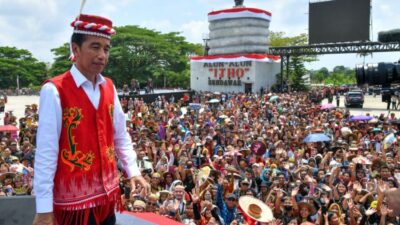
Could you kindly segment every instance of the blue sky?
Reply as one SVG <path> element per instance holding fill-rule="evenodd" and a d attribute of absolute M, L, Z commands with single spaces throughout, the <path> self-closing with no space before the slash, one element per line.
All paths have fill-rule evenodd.
<path fill-rule="evenodd" d="M 53 59 L 50 49 L 57 47 L 69 40 L 72 30 L 69 24 L 78 14 L 81 0 L 0 0 L 0 46 L 13 46 L 30 50 L 38 60 L 52 63 Z M 178 31 L 191 42 L 202 43 L 202 36 L 208 32 L 207 12 L 231 7 L 235 4 L 233 0 L 120 0 L 113 1 L 109 0 L 87 0 L 83 12 L 87 14 L 96 14 L 110 17 L 116 26 L 129 25 L 137 25 L 163 32 Z M 307 32 L 308 20 L 308 0 L 245 0 L 245 6 L 261 8 L 272 12 L 271 31 L 282 31 L 291 36 Z M 373 34 L 373 40 L 377 40 L 377 31 L 400 28 L 400 15 L 398 11 L 400 4 L 400 0 L 372 0 Z M 332 55 L 320 56 L 318 61 L 306 66 L 310 69 L 317 69 L 324 66 L 330 69 L 337 65 L 344 65 L 352 68 L 358 63 L 362 63 L 364 59 L 352 54 Z M 365 62 L 378 62 L 382 61 L 391 62 L 399 60 L 400 52 L 394 53 L 375 53 L 372 57 L 366 57 Z"/>

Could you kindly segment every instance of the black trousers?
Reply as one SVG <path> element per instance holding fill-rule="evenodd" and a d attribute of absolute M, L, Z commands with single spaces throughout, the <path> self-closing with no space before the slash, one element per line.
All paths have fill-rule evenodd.
<path fill-rule="evenodd" d="M 105 220 L 99 224 L 97 224 L 95 219 L 92 212 L 89 217 L 88 225 L 115 225 L 116 223 L 116 216 L 114 212 L 105 219 L 107 220 Z"/>
<path fill-rule="evenodd" d="M 100 222 L 101 223 L 97 223 L 94 215 L 92 209 L 89 215 L 87 225 L 115 225 L 116 223 L 116 217 L 115 212 L 112 212 L 105 220 Z M 74 216 L 79 214 L 76 214 L 75 213 L 71 221 L 70 225 L 82 225 L 80 221 L 81 221 L 82 217 L 78 218 L 77 217 L 79 216 Z"/>

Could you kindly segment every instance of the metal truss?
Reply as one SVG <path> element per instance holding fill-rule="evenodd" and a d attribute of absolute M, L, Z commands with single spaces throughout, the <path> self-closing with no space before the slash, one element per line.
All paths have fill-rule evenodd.
<path fill-rule="evenodd" d="M 270 47 L 268 54 L 273 55 L 285 56 L 308 55 L 338 54 L 351 53 L 361 53 L 384 52 L 389 52 L 400 51 L 400 42 L 385 43 L 375 42 L 363 42 L 359 43 L 345 43 L 325 44 L 302 46 L 278 47 Z"/>

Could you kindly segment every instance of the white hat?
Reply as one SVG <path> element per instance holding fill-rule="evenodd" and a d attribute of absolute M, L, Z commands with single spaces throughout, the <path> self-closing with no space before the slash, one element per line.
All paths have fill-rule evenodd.
<path fill-rule="evenodd" d="M 142 207 L 144 210 L 146 207 L 146 203 L 144 201 L 140 200 L 136 200 L 136 202 L 135 200 L 133 205 L 134 207 L 137 206 Z"/>
<path fill-rule="evenodd" d="M 260 222 L 265 223 L 271 222 L 274 218 L 273 214 L 270 208 L 262 201 L 253 197 L 249 196 L 243 196 L 239 198 L 239 206 L 243 213 L 253 220 Z"/>

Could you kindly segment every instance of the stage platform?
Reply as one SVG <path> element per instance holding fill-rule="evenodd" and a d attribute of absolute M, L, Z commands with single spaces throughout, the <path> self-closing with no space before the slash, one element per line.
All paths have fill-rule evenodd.
<path fill-rule="evenodd" d="M 152 213 L 137 213 L 125 212 L 122 214 L 117 214 L 117 224 L 115 225 L 139 225 L 137 224 L 144 225 L 182 225 L 182 223 L 180 223 L 174 220 L 169 219 L 165 217 Z"/>
<path fill-rule="evenodd" d="M 173 95 L 176 103 L 179 99 L 180 99 L 186 94 L 190 95 L 190 99 L 191 99 L 195 92 L 192 90 L 169 89 L 157 89 L 159 90 L 154 90 L 154 93 L 146 93 L 143 91 L 140 92 L 140 94 L 132 92 L 124 94 L 122 92 L 118 92 L 119 99 L 122 100 L 124 99 L 129 100 L 129 98 L 142 98 L 145 103 L 151 103 L 155 101 L 159 96 L 164 96 L 168 101 Z"/>
<path fill-rule="evenodd" d="M 32 225 L 33 220 L 35 215 L 35 200 L 33 196 L 23 196 L 19 197 L 0 197 L 0 225 Z M 116 225 L 177 225 L 181 225 L 183 224 L 162 216 L 157 215 L 153 213 L 139 213 L 123 212 L 122 214 L 116 213 L 117 221 Z"/>

